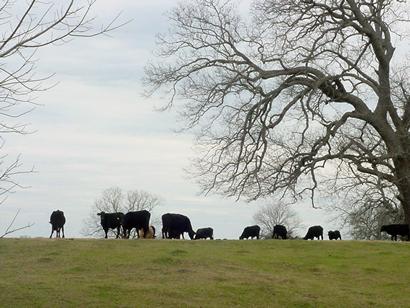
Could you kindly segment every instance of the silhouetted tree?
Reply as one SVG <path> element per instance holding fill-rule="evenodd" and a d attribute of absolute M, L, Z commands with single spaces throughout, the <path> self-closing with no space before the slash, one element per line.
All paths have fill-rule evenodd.
<path fill-rule="evenodd" d="M 121 212 L 125 214 L 130 211 L 134 211 L 147 210 L 151 212 L 160 205 L 161 201 L 157 196 L 142 190 L 135 190 L 129 191 L 124 195 L 123 191 L 118 187 L 112 187 L 103 191 L 101 197 L 97 199 L 91 209 L 89 217 L 84 222 L 84 226 L 82 232 L 84 236 L 101 237 L 105 236 L 100 223 L 100 216 L 96 215 L 102 211 L 109 213 Z M 115 230 L 110 230 L 109 235 L 111 238 L 116 236 Z M 151 223 L 153 223 L 153 219 L 151 219 Z"/>
<path fill-rule="evenodd" d="M 147 94 L 163 89 L 169 96 L 168 107 L 178 103 L 182 115 L 187 121 L 187 128 L 194 128 L 198 135 L 198 145 L 202 153 L 196 163 L 196 174 L 204 191 L 215 191 L 226 195 L 256 199 L 278 194 L 286 194 L 296 199 L 309 196 L 314 204 L 320 189 L 327 190 L 327 180 L 335 180 L 338 191 L 350 185 L 371 185 L 380 180 L 383 187 L 392 186 L 403 211 L 405 219 L 410 224 L 410 99 L 409 68 L 406 62 L 408 39 L 405 35 L 405 26 L 409 19 L 409 1 L 331 0 L 255 0 L 247 14 L 240 14 L 236 1 L 214 0 L 192 0 L 179 5 L 169 15 L 171 26 L 169 33 L 158 37 L 158 54 L 162 60 L 146 66 L 145 82 L 150 89 Z"/>
<path fill-rule="evenodd" d="M 35 108 L 36 104 L 34 97 L 36 93 L 47 90 L 51 85 L 46 83 L 51 76 L 37 76 L 37 65 L 36 52 L 51 45 L 64 44 L 75 38 L 82 37 L 91 37 L 106 33 L 120 26 L 114 24 L 117 18 L 113 19 L 108 25 L 96 28 L 95 17 L 90 15 L 96 0 L 86 1 L 81 0 L 61 1 L 43 1 L 39 0 L 23 1 L 4 0 L 0 2 L 0 57 L 1 61 L 0 78 L 0 151 L 3 151 L 0 155 L 0 203 L 4 201 L 9 192 L 17 188 L 23 188 L 17 179 L 19 175 L 32 172 L 32 169 L 23 168 L 20 157 L 11 160 L 3 150 L 7 134 L 18 134 L 22 135 L 30 133 L 28 126 L 25 122 L 26 115 Z M 21 229 L 23 227 L 13 227 L 19 210 L 7 230 L 5 235 Z"/>
<path fill-rule="evenodd" d="M 296 230 L 302 227 L 302 222 L 297 213 L 288 205 L 281 201 L 276 202 L 272 201 L 265 204 L 259 208 L 253 217 L 254 221 L 261 227 L 261 232 L 264 237 L 271 238 L 272 236 L 273 229 L 275 225 L 284 225 L 287 229 L 289 237 L 295 236 Z"/>

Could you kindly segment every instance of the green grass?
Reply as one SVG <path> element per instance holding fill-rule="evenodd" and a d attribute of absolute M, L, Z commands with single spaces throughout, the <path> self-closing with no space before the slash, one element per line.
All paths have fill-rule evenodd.
<path fill-rule="evenodd" d="M 279 306 L 314 307 L 410 307 L 410 243 L 338 241 L 282 241 L 278 240 L 252 241 L 175 241 L 143 240 L 90 240 L 4 239 L 0 242 L 0 307 L 105 307 L 109 306 L 124 307 L 266 307 Z"/>

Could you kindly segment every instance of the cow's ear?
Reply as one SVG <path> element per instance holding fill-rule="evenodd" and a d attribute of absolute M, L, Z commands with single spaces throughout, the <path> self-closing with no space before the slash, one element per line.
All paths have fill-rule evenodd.
<path fill-rule="evenodd" d="M 99 216 L 101 216 L 101 212 L 96 214 Z"/>

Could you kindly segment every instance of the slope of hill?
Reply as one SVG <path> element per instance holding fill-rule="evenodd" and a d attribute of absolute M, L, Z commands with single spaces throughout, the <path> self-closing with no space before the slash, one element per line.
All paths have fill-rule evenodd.
<path fill-rule="evenodd" d="M 403 307 L 409 305 L 410 283 L 410 243 L 339 241 L 304 241 L 294 240 L 226 241 L 118 240 L 95 240 L 1 239 L 0 244 L 0 307 L 36 306 L 47 307 L 99 307 L 112 306 L 131 307 L 166 306 L 171 307 L 190 306 L 194 307 L 273 306 L 314 306 L 333 307 L 370 306 Z"/>

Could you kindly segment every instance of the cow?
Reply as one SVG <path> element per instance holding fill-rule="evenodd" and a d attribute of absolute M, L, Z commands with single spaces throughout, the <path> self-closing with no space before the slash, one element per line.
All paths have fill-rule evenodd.
<path fill-rule="evenodd" d="M 143 229 L 143 237 L 145 238 L 149 230 L 149 224 L 151 213 L 146 210 L 143 210 L 139 211 L 134 211 L 126 213 L 123 217 L 122 221 L 123 233 L 123 237 L 127 239 L 129 238 L 132 229 L 135 228 L 137 232 L 138 238 L 140 237 L 138 230 Z"/>
<path fill-rule="evenodd" d="M 155 233 L 156 231 L 155 227 L 151 225 L 150 224 L 147 234 L 146 233 L 145 238 L 150 239 L 155 239 L 156 237 Z M 144 230 L 143 229 L 139 229 L 138 232 L 138 237 L 144 237 L 143 235 Z"/>
<path fill-rule="evenodd" d="M 204 239 L 211 238 L 209 239 L 213 240 L 213 229 L 210 227 L 206 228 L 202 228 L 198 229 L 196 233 L 194 238 L 195 240 L 200 239 Z"/>
<path fill-rule="evenodd" d="M 319 241 L 320 237 L 323 241 L 323 228 L 320 226 L 313 226 L 309 228 L 307 233 L 304 238 L 304 240 L 314 240 L 315 237 L 317 237 Z"/>
<path fill-rule="evenodd" d="M 280 236 L 283 239 L 287 239 L 287 230 L 285 226 L 281 225 L 275 225 L 273 230 L 272 239 L 274 238 L 279 239 Z"/>
<path fill-rule="evenodd" d="M 64 232 L 64 225 L 66 221 L 64 214 L 64 212 L 59 210 L 55 210 L 57 211 L 53 211 L 50 217 L 50 223 L 52 226 L 52 230 L 51 234 L 49 238 L 51 238 L 55 230 L 56 232 L 56 238 L 60 238 L 60 231 L 62 231 L 63 236 L 62 234 L 63 239 L 65 237 Z"/>
<path fill-rule="evenodd" d="M 328 234 L 329 240 L 338 240 L 338 239 L 342 240 L 341 237 L 341 235 L 339 231 L 337 230 L 333 231 L 329 231 Z"/>
<path fill-rule="evenodd" d="M 102 211 L 102 212 L 96 214 L 101 217 L 100 218 L 100 222 L 103 229 L 105 233 L 105 238 L 108 238 L 108 233 L 109 229 L 117 229 L 116 239 L 120 236 L 121 223 L 124 216 L 124 214 L 120 212 L 112 213 L 106 213 Z"/>
<path fill-rule="evenodd" d="M 385 232 L 391 235 L 391 240 L 393 240 L 397 241 L 397 235 L 406 236 L 407 236 L 407 240 L 410 240 L 410 229 L 408 224 L 392 224 L 388 225 L 383 225 L 381 228 L 380 232 Z"/>
<path fill-rule="evenodd" d="M 240 237 L 239 238 L 240 240 L 251 238 L 252 240 L 254 236 L 255 237 L 259 240 L 260 228 L 258 225 L 252 225 L 254 226 L 249 226 L 245 227 Z"/>
<path fill-rule="evenodd" d="M 184 232 L 187 232 L 191 240 L 194 238 L 195 232 L 193 231 L 190 219 L 186 216 L 179 214 L 169 213 L 162 215 L 162 238 L 172 238 L 179 239 L 181 235 L 184 240 Z"/>

